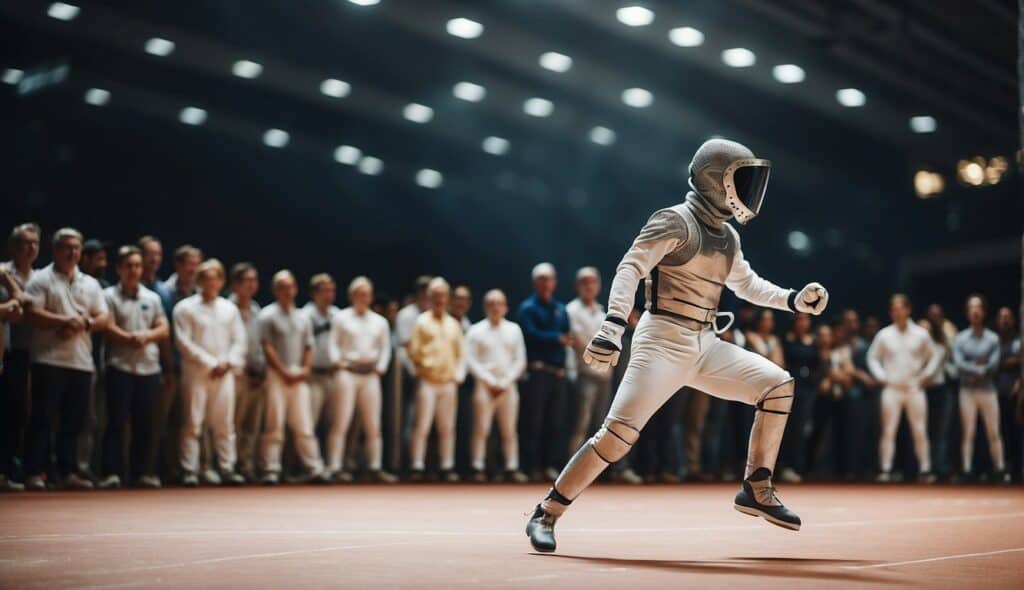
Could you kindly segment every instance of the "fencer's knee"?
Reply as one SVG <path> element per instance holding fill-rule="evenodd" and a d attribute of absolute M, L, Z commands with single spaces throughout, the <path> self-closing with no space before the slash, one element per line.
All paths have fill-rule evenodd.
<path fill-rule="evenodd" d="M 768 388 L 759 396 L 755 402 L 755 410 L 764 413 L 780 415 L 788 415 L 791 410 L 795 391 L 794 380 L 788 373 L 784 373 L 785 376 L 776 384 Z"/>
<path fill-rule="evenodd" d="M 639 436 L 639 430 L 620 421 L 610 419 L 605 421 L 601 428 L 594 435 L 589 443 L 600 458 L 608 464 L 615 463 L 627 455 Z"/>

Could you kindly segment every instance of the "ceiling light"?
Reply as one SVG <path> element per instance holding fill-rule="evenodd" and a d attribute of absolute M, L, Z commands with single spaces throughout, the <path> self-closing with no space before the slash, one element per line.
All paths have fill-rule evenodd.
<path fill-rule="evenodd" d="M 324 95 L 335 98 L 342 98 L 348 96 L 351 91 L 351 85 L 347 82 L 332 78 L 324 80 L 320 86 L 320 90 Z"/>
<path fill-rule="evenodd" d="M 361 173 L 369 175 L 380 175 L 383 169 L 383 161 L 377 158 L 370 156 L 364 156 L 359 162 L 357 168 Z"/>
<path fill-rule="evenodd" d="M 439 171 L 431 169 L 420 169 L 416 175 L 416 183 L 420 186 L 425 188 L 434 189 L 439 188 L 443 183 L 443 176 Z"/>
<path fill-rule="evenodd" d="M 636 108 L 645 108 L 650 106 L 653 102 L 654 98 L 651 92 L 642 88 L 630 88 L 623 91 L 621 97 L 623 102 L 627 105 Z"/>
<path fill-rule="evenodd" d="M 460 82 L 454 85 L 453 90 L 454 96 L 460 99 L 471 102 L 479 102 L 485 98 L 486 90 L 483 86 L 469 82 Z"/>
<path fill-rule="evenodd" d="M 971 160 L 959 160 L 957 167 L 959 181 L 971 186 L 981 186 L 985 181 L 985 166 L 986 162 L 983 158 L 977 157 Z"/>
<path fill-rule="evenodd" d="M 1008 171 L 1008 162 L 1006 158 L 1002 156 L 995 156 L 989 160 L 985 168 L 985 180 L 986 184 L 993 185 L 1001 181 L 1002 177 Z"/>
<path fill-rule="evenodd" d="M 844 88 L 836 91 L 836 99 L 842 106 L 849 107 L 862 107 L 866 102 L 866 97 L 864 93 L 858 89 L 854 88 Z"/>
<path fill-rule="evenodd" d="M 84 94 L 84 99 L 86 103 L 96 106 L 102 106 L 108 103 L 111 97 L 111 93 L 105 89 L 95 88 L 91 88 Z"/>
<path fill-rule="evenodd" d="M 290 137 L 289 133 L 281 129 L 272 128 L 264 132 L 263 139 L 264 144 L 270 147 L 279 148 L 283 148 L 289 143 Z"/>
<path fill-rule="evenodd" d="M 404 118 L 415 123 L 425 124 L 432 120 L 434 113 L 433 109 L 424 105 L 416 103 L 410 103 L 404 107 L 403 112 Z"/>
<path fill-rule="evenodd" d="M 589 134 L 589 137 L 592 142 L 604 146 L 608 146 L 613 144 L 616 139 L 616 133 L 612 130 L 603 126 L 597 126 L 592 128 Z"/>
<path fill-rule="evenodd" d="M 465 39 L 474 39 L 482 35 L 484 28 L 482 24 L 476 21 L 461 17 L 448 20 L 446 27 L 447 32 L 451 35 Z"/>
<path fill-rule="evenodd" d="M 247 60 L 239 60 L 234 63 L 232 67 L 232 71 L 235 76 L 249 79 L 253 79 L 257 77 L 261 74 L 263 67 L 261 64 Z"/>
<path fill-rule="evenodd" d="M 779 82 L 785 84 L 793 84 L 803 82 L 806 76 L 805 71 L 800 66 L 793 64 L 782 64 L 774 67 L 772 71 L 774 78 Z"/>
<path fill-rule="evenodd" d="M 811 243 L 809 237 L 803 232 L 799 230 L 793 230 L 788 234 L 787 239 L 788 244 L 791 249 L 798 253 L 806 253 L 810 248 Z"/>
<path fill-rule="evenodd" d="M 347 0 L 351 3 L 360 6 L 371 6 L 379 4 L 380 0 Z"/>
<path fill-rule="evenodd" d="M 169 40 L 157 37 L 147 39 L 145 46 L 145 52 L 155 56 L 166 56 L 172 53 L 175 48 L 175 43 Z"/>
<path fill-rule="evenodd" d="M 505 155 L 508 151 L 510 147 L 510 142 L 506 139 L 494 136 L 489 136 L 484 139 L 482 143 L 482 149 L 487 153 L 498 156 Z"/>
<path fill-rule="evenodd" d="M 3 84 L 4 83 L 12 85 L 16 85 L 22 79 L 24 72 L 19 69 L 9 68 L 4 70 L 2 77 Z"/>
<path fill-rule="evenodd" d="M 756 55 L 749 49 L 741 47 L 737 47 L 724 50 L 721 55 L 722 61 L 728 66 L 736 68 L 743 68 L 753 66 L 756 62 Z"/>
<path fill-rule="evenodd" d="M 919 115 L 910 117 L 909 124 L 910 128 L 914 133 L 923 134 L 936 132 L 937 126 L 937 121 L 934 117 L 926 115 Z"/>
<path fill-rule="evenodd" d="M 944 179 L 940 174 L 926 170 L 920 170 L 915 173 L 913 180 L 915 191 L 918 197 L 924 199 L 939 194 L 944 188 Z"/>
<path fill-rule="evenodd" d="M 699 30 L 691 27 L 678 27 L 669 31 L 669 41 L 675 45 L 682 47 L 696 47 L 703 44 L 705 37 L 703 33 Z"/>
<path fill-rule="evenodd" d="M 362 153 L 360 149 L 349 145 L 341 145 L 334 151 L 334 159 L 338 162 L 347 165 L 353 165 L 357 164 L 362 156 Z"/>
<path fill-rule="evenodd" d="M 554 109 L 553 103 L 549 100 L 537 97 L 533 97 L 526 100 L 523 107 L 525 113 L 535 117 L 547 117 L 551 115 Z"/>
<path fill-rule="evenodd" d="M 567 71 L 572 67 L 573 61 L 571 57 L 557 52 L 546 52 L 540 56 L 539 61 L 541 67 L 554 72 L 563 73 Z"/>
<path fill-rule="evenodd" d="M 180 122 L 189 125 L 202 125 L 205 121 L 207 117 L 207 112 L 203 109 L 196 107 L 189 106 L 182 109 L 179 115 Z"/>
<path fill-rule="evenodd" d="M 653 22 L 655 15 L 653 11 L 645 7 L 635 5 L 619 8 L 616 13 L 617 19 L 622 23 L 628 26 L 636 27 L 649 25 Z"/>
<path fill-rule="evenodd" d="M 80 11 L 79 7 L 74 5 L 63 2 L 54 2 L 48 7 L 47 14 L 53 18 L 64 21 L 70 21 L 74 19 Z"/>

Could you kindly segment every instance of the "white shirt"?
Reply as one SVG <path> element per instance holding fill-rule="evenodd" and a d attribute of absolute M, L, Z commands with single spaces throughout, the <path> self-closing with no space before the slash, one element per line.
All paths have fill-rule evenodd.
<path fill-rule="evenodd" d="M 313 302 L 308 302 L 302 309 L 310 318 L 314 338 L 312 367 L 318 369 L 329 369 L 340 359 L 332 335 L 332 328 L 333 318 L 342 310 L 333 305 L 328 307 L 326 315 L 322 314 Z"/>
<path fill-rule="evenodd" d="M 32 326 L 27 320 L 23 319 L 19 323 L 9 324 L 9 332 L 5 331 L 5 342 L 7 350 L 16 350 L 27 351 L 31 348 Z M 15 267 L 13 261 L 0 262 L 0 268 L 10 273 L 15 281 L 24 292 L 28 283 L 38 271 L 32 268 L 27 279 L 20 274 Z M 3 287 L 0 287 L 0 302 L 6 302 L 10 296 Z"/>
<path fill-rule="evenodd" d="M 111 321 L 123 330 L 132 333 L 151 329 L 165 316 L 160 296 L 152 290 L 140 285 L 135 296 L 127 296 L 119 284 L 104 289 L 104 296 L 111 313 Z M 107 349 L 107 365 L 123 372 L 135 375 L 154 375 L 161 372 L 158 343 L 151 342 L 141 349 L 128 344 L 118 343 L 108 338 Z"/>
<path fill-rule="evenodd" d="M 579 372 L 584 373 L 591 377 L 611 380 L 611 371 L 601 373 L 597 372 L 583 362 L 582 355 L 593 336 L 597 334 L 605 318 L 604 307 L 595 301 L 589 308 L 580 299 L 575 298 L 566 307 L 570 322 L 570 332 L 574 337 L 575 366 Z"/>
<path fill-rule="evenodd" d="M 64 315 L 78 315 L 91 318 L 108 310 L 100 285 L 96 279 L 75 269 L 70 276 L 59 273 L 51 264 L 35 273 L 26 286 L 26 293 L 35 305 L 52 313 Z M 31 349 L 31 359 L 37 363 L 90 372 L 96 371 L 92 356 L 92 339 L 90 332 L 84 331 L 65 341 L 58 337 L 58 328 L 42 328 L 36 327 L 32 330 Z"/>
<path fill-rule="evenodd" d="M 228 362 L 236 373 L 244 369 L 247 344 L 247 334 L 237 307 L 225 298 L 217 297 L 209 302 L 205 302 L 200 294 L 195 294 L 180 301 L 173 309 L 173 318 L 175 334 L 175 343 L 181 355 L 183 371 L 191 371 L 208 372 L 223 362 Z"/>
<path fill-rule="evenodd" d="M 261 330 L 261 340 L 269 342 L 276 353 L 279 361 L 283 367 L 294 370 L 302 366 L 306 347 L 312 348 L 314 344 L 312 324 L 308 316 L 302 309 L 294 307 L 287 311 L 275 302 L 262 309 L 258 317 Z"/>
<path fill-rule="evenodd" d="M 513 385 L 523 373 L 526 367 L 526 351 L 524 338 L 520 326 L 503 318 L 496 327 L 489 319 L 485 318 L 471 326 L 466 335 L 465 359 L 469 372 L 478 380 L 487 385 L 507 388 Z"/>
<path fill-rule="evenodd" d="M 906 329 L 902 331 L 893 323 L 878 332 L 868 350 L 867 361 L 869 369 L 876 378 L 887 383 L 887 387 L 912 391 L 920 391 L 920 380 L 925 376 L 933 375 L 942 359 L 939 355 L 933 354 L 932 339 L 926 330 L 908 320 Z"/>
<path fill-rule="evenodd" d="M 383 317 L 370 309 L 360 315 L 353 307 L 347 307 L 333 316 L 331 333 L 342 364 L 347 367 L 351 367 L 373 365 L 378 373 L 382 374 L 386 372 L 391 359 L 391 346 L 388 321 Z"/>
<path fill-rule="evenodd" d="M 247 335 L 246 370 L 255 374 L 262 374 L 266 368 L 266 361 L 262 346 L 258 315 L 261 309 L 256 301 L 250 300 L 247 312 L 239 306 L 239 311 L 246 329 Z M 233 293 L 228 299 L 238 307 L 238 302 L 236 297 Z"/>
<path fill-rule="evenodd" d="M 400 309 L 396 317 L 394 331 L 394 339 L 398 347 L 399 359 L 409 375 L 414 376 L 416 374 L 414 365 L 409 357 L 405 347 L 411 338 L 419 315 L 423 312 L 414 301 Z"/>

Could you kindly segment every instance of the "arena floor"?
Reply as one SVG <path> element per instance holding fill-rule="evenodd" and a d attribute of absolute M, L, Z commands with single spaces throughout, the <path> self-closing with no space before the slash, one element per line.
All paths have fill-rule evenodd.
<path fill-rule="evenodd" d="M 787 485 L 782 498 L 802 515 L 805 528 L 796 534 L 734 512 L 731 506 L 734 485 L 624 487 L 604 485 L 591 489 L 559 524 L 559 552 L 553 555 L 532 554 L 523 530 L 525 514 L 545 488 L 539 486 L 358 486 L 308 487 L 21 494 L 0 497 L 0 587 L 123 588 L 141 587 L 242 588 L 376 587 L 597 588 L 735 587 L 756 583 L 757 588 L 898 586 L 1024 588 L 1024 491 L 1016 488 Z"/>

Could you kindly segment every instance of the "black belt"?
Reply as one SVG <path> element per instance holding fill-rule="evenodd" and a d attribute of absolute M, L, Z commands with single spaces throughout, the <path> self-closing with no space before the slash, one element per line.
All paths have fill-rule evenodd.
<path fill-rule="evenodd" d="M 528 367 L 530 371 L 549 373 L 558 377 L 565 377 L 565 369 L 562 367 L 558 367 L 542 361 L 534 361 L 529 363 Z"/>
<path fill-rule="evenodd" d="M 311 370 L 312 374 L 320 376 L 329 376 L 335 374 L 335 369 L 331 367 L 312 367 Z"/>

